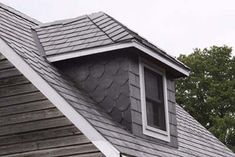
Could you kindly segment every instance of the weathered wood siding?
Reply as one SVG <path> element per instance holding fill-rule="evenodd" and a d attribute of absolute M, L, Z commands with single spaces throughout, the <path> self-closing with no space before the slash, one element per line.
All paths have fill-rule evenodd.
<path fill-rule="evenodd" d="M 97 149 L 74 125 L 52 104 L 13 66 L 10 62 L 0 55 L 0 156 L 9 157 L 52 157 L 56 156 L 77 157 L 95 157 L 104 156 Z"/>

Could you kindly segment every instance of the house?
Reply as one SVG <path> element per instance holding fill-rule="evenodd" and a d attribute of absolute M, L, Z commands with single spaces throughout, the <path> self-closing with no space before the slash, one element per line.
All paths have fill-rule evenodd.
<path fill-rule="evenodd" d="M 175 102 L 175 95 L 174 80 L 180 77 L 185 77 L 189 75 L 189 68 L 127 28 L 111 17 L 101 12 L 76 18 L 48 23 L 42 23 L 3 4 L 0 4 L 0 128 L 0 157 L 57 157 L 61 156 L 72 157 L 133 157 L 235 157 L 233 153 Z"/>

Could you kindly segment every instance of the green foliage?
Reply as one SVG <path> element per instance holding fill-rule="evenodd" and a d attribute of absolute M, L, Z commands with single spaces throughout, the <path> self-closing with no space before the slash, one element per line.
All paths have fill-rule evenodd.
<path fill-rule="evenodd" d="M 176 94 L 177 102 L 183 107 L 205 127 L 210 131 L 221 141 L 229 147 L 235 152 L 235 57 L 232 57 L 232 48 L 226 46 L 220 47 L 214 46 L 208 49 L 195 49 L 193 53 L 189 55 L 180 55 L 178 58 L 179 60 L 191 68 L 191 73 L 189 77 L 181 79 L 176 83 L 176 87 L 177 91 Z"/>

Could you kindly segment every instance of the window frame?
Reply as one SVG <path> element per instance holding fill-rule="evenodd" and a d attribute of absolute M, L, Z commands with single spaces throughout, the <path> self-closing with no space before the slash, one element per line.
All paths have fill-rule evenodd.
<path fill-rule="evenodd" d="M 142 120 L 143 130 L 143 134 L 159 139 L 168 142 L 170 142 L 170 133 L 169 118 L 167 93 L 167 85 L 166 74 L 165 69 L 161 68 L 158 66 L 150 63 L 144 59 L 143 58 L 139 58 L 139 67 L 140 81 L 140 85 L 141 103 Z M 144 68 L 146 68 L 162 76 L 163 88 L 163 93 L 164 107 L 165 117 L 166 131 L 147 125 L 147 119 L 146 102 L 145 87 Z"/>

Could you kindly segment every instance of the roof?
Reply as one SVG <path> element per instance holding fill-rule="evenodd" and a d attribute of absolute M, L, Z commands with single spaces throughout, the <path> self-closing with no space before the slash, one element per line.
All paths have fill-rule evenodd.
<path fill-rule="evenodd" d="M 57 22 L 48 23 L 35 27 L 40 41 L 44 49 L 47 56 L 55 55 L 57 54 L 86 49 L 93 47 L 101 46 L 111 44 L 122 41 L 133 39 L 133 36 L 128 33 L 126 29 L 122 28 L 120 25 L 105 14 L 101 12 L 85 16 L 83 16 L 68 20 L 56 21 Z"/>
<path fill-rule="evenodd" d="M 232 152 L 208 131 L 203 127 L 192 117 L 180 107 L 177 105 L 176 109 L 177 113 L 178 137 L 179 145 L 178 149 L 150 142 L 132 135 L 131 133 L 125 130 L 108 115 L 92 100 L 82 91 L 74 87 L 70 79 L 66 77 L 57 69 L 39 52 L 35 39 L 32 34 L 32 27 L 44 28 L 48 25 L 53 26 L 50 24 L 41 24 L 19 12 L 0 3 L 0 52 L 14 65 L 56 106 L 61 110 L 61 112 L 77 126 L 98 148 L 102 152 L 108 156 L 119 156 L 119 153 L 131 155 L 139 157 L 145 156 L 146 157 L 164 156 L 171 157 L 181 157 L 190 156 L 194 157 L 198 156 L 203 157 L 230 157 L 235 156 Z M 122 38 L 130 37 L 128 34 Z M 108 149 L 112 149 L 111 154 Z"/>
<path fill-rule="evenodd" d="M 189 72 L 189 68 L 162 50 L 155 46 L 145 39 L 108 15 L 102 12 L 100 12 L 86 15 L 75 18 L 63 20 L 47 23 L 34 27 L 35 31 L 37 32 L 38 38 L 38 42 L 42 44 L 42 49 L 41 54 L 46 55 L 49 60 L 54 61 L 70 58 L 65 55 L 77 53 L 77 56 L 82 55 L 81 50 L 88 50 L 94 48 L 97 50 L 98 47 L 101 47 L 119 45 L 126 43 L 132 43 L 134 42 L 144 46 L 158 54 L 162 57 L 167 59 L 181 68 Z M 59 60 L 57 56 L 63 56 Z"/>

